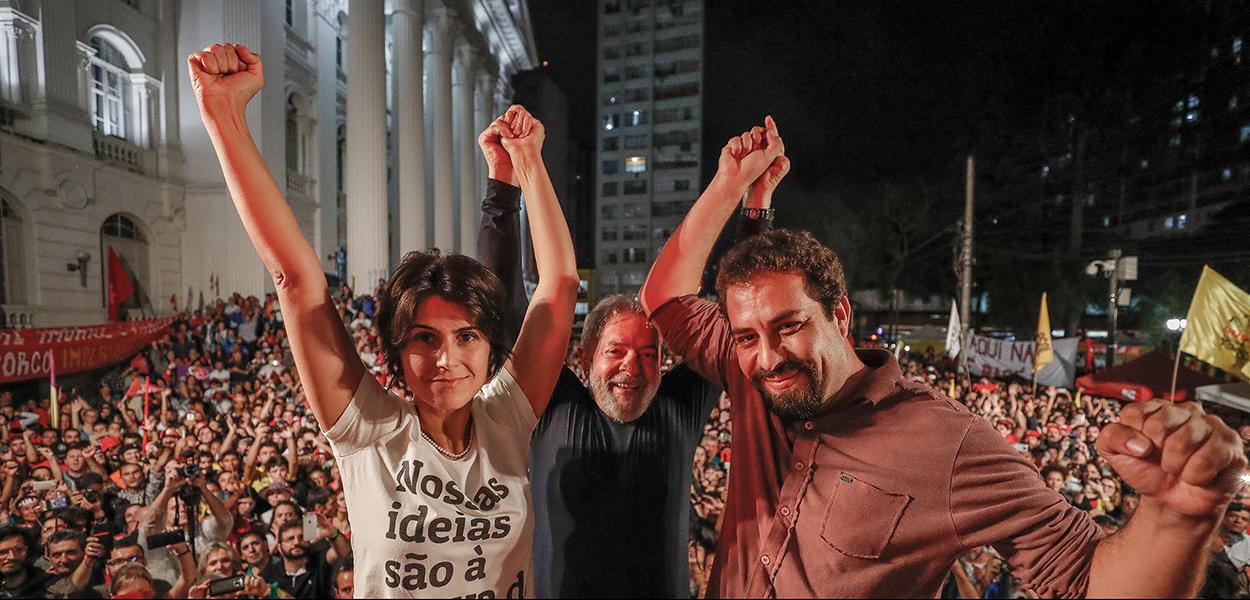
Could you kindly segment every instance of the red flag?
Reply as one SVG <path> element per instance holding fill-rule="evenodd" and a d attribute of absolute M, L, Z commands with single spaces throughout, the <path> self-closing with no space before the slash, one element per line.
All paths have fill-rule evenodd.
<path fill-rule="evenodd" d="M 135 293 L 134 286 L 119 257 L 113 248 L 109 246 L 108 255 L 108 321 L 119 321 L 119 307 L 121 303 Z"/>

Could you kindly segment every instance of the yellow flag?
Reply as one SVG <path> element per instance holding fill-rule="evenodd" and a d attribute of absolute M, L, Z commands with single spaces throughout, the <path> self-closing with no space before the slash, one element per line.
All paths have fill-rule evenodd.
<path fill-rule="evenodd" d="M 1054 360 L 1051 332 L 1046 293 L 1042 294 L 1039 316 L 1035 339 L 1036 345 L 1033 360 L 1033 365 L 1035 372 Z"/>
<path fill-rule="evenodd" d="M 1187 322 L 1180 341 L 1179 350 L 1250 382 L 1250 294 L 1241 289 L 1209 267 L 1205 265 L 1187 315 Z"/>

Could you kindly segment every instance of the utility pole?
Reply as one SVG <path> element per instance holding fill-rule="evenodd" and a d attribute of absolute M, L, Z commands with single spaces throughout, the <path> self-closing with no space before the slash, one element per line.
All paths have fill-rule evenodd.
<path fill-rule="evenodd" d="M 1109 321 L 1106 353 L 1106 368 L 1112 368 L 1114 364 L 1117 342 L 1118 298 L 1119 275 L 1120 259 L 1123 252 L 1117 248 L 1111 250 L 1108 262 L 1110 266 L 1108 275 L 1109 285 L 1109 293 L 1108 316 Z"/>
<path fill-rule="evenodd" d="M 970 329 L 970 322 L 969 318 L 972 282 L 973 242 L 974 165 L 974 157 L 969 153 L 966 164 L 966 193 L 960 256 L 960 315 L 962 327 L 966 329 Z"/>

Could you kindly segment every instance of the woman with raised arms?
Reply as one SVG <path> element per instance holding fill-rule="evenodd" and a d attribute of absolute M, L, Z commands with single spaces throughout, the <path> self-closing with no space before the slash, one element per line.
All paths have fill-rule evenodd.
<path fill-rule="evenodd" d="M 570 335 L 578 280 L 571 238 L 540 154 L 545 128 L 519 105 L 491 124 L 508 153 L 526 201 L 539 281 L 516 340 L 509 349 L 503 324 L 505 300 L 499 279 L 473 258 L 431 250 L 407 254 L 386 283 L 375 318 L 390 383 L 385 390 L 368 372 L 335 311 L 317 254 L 305 238 L 253 141 L 243 111 L 263 85 L 262 59 L 240 44 L 217 44 L 188 56 L 188 67 L 201 114 L 219 159 L 234 205 L 276 288 L 295 361 L 306 390 L 308 404 L 331 442 L 344 481 L 356 568 L 356 593 L 364 597 L 532 596 L 530 566 L 533 523 L 527 470 L 529 436 L 555 385 Z"/>

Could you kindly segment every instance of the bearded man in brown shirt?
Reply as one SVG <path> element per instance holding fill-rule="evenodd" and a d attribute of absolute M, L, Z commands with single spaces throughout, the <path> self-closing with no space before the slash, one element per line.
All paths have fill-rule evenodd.
<path fill-rule="evenodd" d="M 716 176 L 659 255 L 641 294 L 642 303 L 670 346 L 697 372 L 729 392 L 734 406 L 733 467 L 711 592 L 726 597 L 938 596 L 945 575 L 962 552 L 990 544 L 1009 562 L 1026 587 L 1043 596 L 1192 596 L 1201 582 L 1209 554 L 1205 549 L 1247 465 L 1240 440 L 1231 429 L 1193 404 L 1142 403 L 1129 406 L 1102 432 L 1097 447 L 1126 482 L 1141 492 L 1141 506 L 1124 529 L 1106 538 L 1090 517 L 1046 487 L 1036 471 L 989 424 L 939 392 L 903 378 L 894 357 L 880 350 L 856 350 L 848 336 L 852 315 L 840 262 L 807 232 L 776 230 L 744 241 L 723 259 L 717 283 L 720 306 L 696 297 L 702 270 L 717 235 L 751 182 L 766 172 L 780 180 L 790 166 L 772 118 L 725 145 Z"/>

